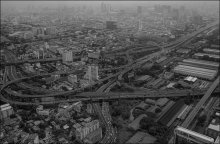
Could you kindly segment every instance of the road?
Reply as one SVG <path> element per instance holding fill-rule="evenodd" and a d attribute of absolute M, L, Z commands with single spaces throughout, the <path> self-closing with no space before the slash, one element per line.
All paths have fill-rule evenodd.
<path fill-rule="evenodd" d="M 56 92 L 54 89 L 54 91 L 43 88 L 36 87 L 28 84 L 26 83 L 19 83 L 19 85 L 18 86 L 24 89 L 29 89 L 31 91 L 35 92 L 48 93 L 52 93 Z M 16 68 L 13 66 L 6 66 L 6 68 L 5 68 L 7 72 L 6 72 L 4 77 L 5 79 L 8 74 L 10 80 L 13 80 L 18 79 L 22 77 L 20 73 L 19 77 L 16 71 Z M 57 74 L 78 74 L 83 72 L 81 71 L 79 71 L 75 70 L 66 72 L 60 71 L 59 73 L 59 71 L 51 73 L 39 74 L 35 76 L 45 76 Z M 6 60 L 11 61 L 16 61 L 17 59 L 15 55 L 9 51 L 7 51 L 5 50 L 3 54 L 5 55 Z M 121 67 L 112 68 L 108 68 L 100 69 L 99 72 L 110 71 L 115 70 L 119 70 L 125 68 L 125 66 L 121 66 Z M 33 76 L 32 78 L 34 78 Z"/>
<path fill-rule="evenodd" d="M 100 142 L 100 143 L 105 144 L 107 144 L 112 138 L 114 131 L 113 126 L 112 128 L 111 120 L 110 122 L 109 117 L 111 117 L 107 108 L 107 107 L 102 110 L 99 104 L 100 103 L 93 103 L 93 106 L 95 111 L 98 115 L 105 128 L 105 134 L 103 138 Z M 102 86 L 96 91 L 99 93 L 105 91 L 105 89 L 109 87 L 115 80 L 111 80 L 113 81 L 110 81 Z M 102 103 L 105 105 L 108 103 L 104 102 Z M 112 134 L 112 130 L 113 128 L 113 132 Z"/>
<path fill-rule="evenodd" d="M 212 93 L 219 84 L 219 81 L 220 77 L 217 77 L 217 78 L 212 84 L 205 94 L 202 98 L 197 104 L 195 107 L 188 116 L 182 124 L 182 127 L 187 128 L 191 123 L 195 117 L 198 113 L 201 108 L 209 98 L 210 97 Z"/>
<path fill-rule="evenodd" d="M 42 95 L 45 97 L 54 97 L 63 95 L 63 96 L 75 94 L 80 91 L 84 91 L 86 88 L 90 88 L 97 85 L 109 80 L 110 79 L 118 76 L 119 81 L 120 80 L 122 80 L 123 75 L 130 71 L 131 70 L 136 68 L 147 61 L 151 60 L 151 59 L 156 57 L 160 55 L 163 52 L 157 52 L 150 55 L 139 59 L 135 61 L 130 64 L 128 64 L 124 70 L 112 75 L 105 78 L 86 87 L 75 90 L 63 92 L 59 92 Z M 192 39 L 197 35 L 202 32 L 220 23 L 217 21 L 197 31 L 172 43 L 165 46 L 163 47 L 165 48 L 164 52 L 169 52 L 176 48 L 180 48 L 178 47 L 185 42 L 186 42 Z M 122 98 L 130 98 L 127 96 L 123 96 L 122 94 Z M 2 90 L 7 87 L 5 87 L 3 84 L 3 89 L 1 89 L 1 94 L 2 92 Z M 7 98 L 2 97 L 3 101 L 7 99 Z M 48 102 L 50 103 L 54 103 L 54 102 Z M 59 101 L 60 103 L 63 100 Z M 66 101 L 70 101 L 72 100 L 68 100 Z M 19 102 L 17 103 L 21 103 L 23 102 Z M 44 104 L 45 102 L 41 103 Z M 4 94 L 0 95 L 3 96 L 3 95 Z M 144 95 L 140 96 L 143 97 L 143 96 Z M 56 104 L 58 101 L 57 102 L 55 102 Z M 39 96 L 41 96 L 40 94 Z M 47 101 L 46 103 L 48 103 Z M 30 104 L 32 104 L 31 102 Z"/>
<path fill-rule="evenodd" d="M 103 105 L 102 110 L 103 115 L 105 120 L 107 124 L 106 133 L 103 139 L 100 143 L 106 144 L 111 143 L 115 143 L 116 141 L 116 132 L 113 126 L 112 125 L 112 121 L 111 123 L 112 119 L 109 111 L 109 103 L 107 102 L 103 102 L 102 105 Z M 111 81 L 110 82 L 108 87 L 105 91 L 105 92 L 109 92 L 111 88 L 113 88 L 116 84 L 117 83 L 113 81 L 115 80 Z"/>

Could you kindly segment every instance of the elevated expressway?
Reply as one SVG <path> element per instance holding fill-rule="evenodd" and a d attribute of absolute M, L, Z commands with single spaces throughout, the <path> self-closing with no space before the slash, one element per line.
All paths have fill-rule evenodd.
<path fill-rule="evenodd" d="M 7 83 L 7 85 L 3 86 L 1 90 L 1 94 L 7 96 L 7 98 L 3 97 L 4 96 L 1 97 L 3 101 L 8 102 L 13 104 L 26 105 L 33 105 L 44 104 L 46 105 L 60 103 L 64 102 L 83 101 L 88 101 L 109 100 L 118 99 L 139 98 L 152 98 L 169 97 L 173 98 L 180 97 L 189 96 L 202 95 L 206 92 L 205 91 L 201 92 L 196 91 L 196 92 L 189 90 L 180 90 L 172 91 L 174 90 L 150 91 L 141 92 L 129 93 L 118 93 L 110 92 L 87 92 L 79 93 L 74 95 L 70 95 L 66 97 L 62 100 L 60 97 L 61 95 L 56 93 L 56 97 L 55 94 L 39 95 L 33 95 L 21 94 L 14 91 L 13 91 L 9 88 L 6 89 L 6 87 L 18 80 L 14 80 Z M 53 101 L 49 100 L 51 101 L 34 102 L 33 100 L 39 98 L 44 98 L 46 97 L 51 97 L 58 98 L 60 99 Z M 15 101 L 18 100 L 20 99 L 23 101 Z M 64 92 L 68 94 L 69 91 Z M 219 90 L 218 90 L 214 92 L 219 92 Z"/>
<path fill-rule="evenodd" d="M 102 103 L 104 107 L 103 108 L 102 110 L 99 104 L 100 103 L 93 103 L 93 107 L 95 111 L 98 115 L 105 129 L 105 134 L 103 138 L 100 142 L 100 143 L 105 144 L 109 143 L 112 138 L 113 138 L 114 130 L 114 129 L 112 125 L 110 119 L 109 121 L 109 116 L 111 117 L 108 110 L 108 103 L 106 102 L 104 102 Z M 98 93 L 101 92 L 105 91 L 106 92 L 110 90 L 110 89 L 105 90 L 107 89 L 105 88 L 109 88 L 115 80 L 110 80 L 109 82 L 100 87 L 97 91 Z"/>
<path fill-rule="evenodd" d="M 116 77 L 120 80 L 124 79 L 122 77 L 122 76 L 131 70 L 139 66 L 147 61 L 151 60 L 151 59 L 159 56 L 162 52 L 157 52 L 142 58 L 135 61 L 130 64 L 126 65 L 126 68 L 122 71 L 116 73 L 90 85 L 86 87 L 77 89 L 78 90 L 74 90 L 63 92 L 58 92 L 49 94 L 41 95 L 36 95 L 32 96 L 28 95 L 27 97 L 31 98 L 36 97 L 51 97 L 66 96 L 71 97 L 68 95 L 73 95 L 77 93 L 78 92 L 83 91 L 88 88 L 90 88 L 103 83 L 103 82 L 107 81 L 111 78 Z M 202 32 L 215 26 L 219 24 L 218 20 L 217 22 L 212 23 L 201 29 L 191 34 L 172 43 L 165 46 L 164 47 L 164 52 L 169 52 L 177 48 L 182 44 L 183 44 L 188 41 L 189 41 Z M 102 99 L 112 99 L 116 98 L 115 96 L 111 95 L 112 98 L 109 97 L 109 98 L 104 97 L 102 93 L 102 97 L 96 97 L 98 98 L 93 97 L 87 98 L 87 97 L 76 99 L 59 100 L 55 101 L 40 102 L 36 104 L 50 104 L 63 102 L 70 101 L 80 100 L 84 100 L 95 99 L 93 100 Z M 21 102 L 10 100 L 9 100 L 5 97 L 6 93 L 5 92 L 3 97 L 3 95 L 1 95 L 1 99 L 4 101 L 16 104 L 32 105 L 36 102 Z M 118 97 L 120 96 L 120 98 L 125 98 L 134 97 L 134 95 L 129 95 L 129 94 L 126 96 L 117 95 Z M 146 94 L 141 96 L 142 95 L 136 95 L 135 93 L 135 97 L 142 97 L 146 96 Z M 3 86 L 1 90 L 1 94 L 4 90 L 5 86 Z M 15 95 L 15 97 L 19 95 L 20 94 L 13 94 L 13 98 Z M 160 95 L 160 97 L 166 96 L 167 97 L 169 95 Z M 154 95 L 152 96 L 147 95 L 147 96 L 151 97 L 155 97 Z M 175 93 L 174 95 L 179 95 Z M 96 95 L 98 94 L 96 91 Z M 25 98 L 24 95 L 23 98 Z"/>
<path fill-rule="evenodd" d="M 18 79 L 22 77 L 21 74 L 16 72 L 16 68 L 15 67 L 11 65 L 12 66 L 6 66 L 5 69 L 4 78 L 8 77 L 11 81 L 12 80 Z M 26 83 L 19 83 L 18 86 L 24 89 L 27 89 L 34 92 L 49 93 L 56 92 L 54 91 L 30 85 Z M 59 75 L 57 74 L 79 74 L 83 72 L 84 71 L 76 70 L 72 70 L 67 72 L 59 71 L 51 73 L 39 74 L 36 76 L 31 77 L 29 78 L 34 78 L 40 76 Z M 15 55 L 9 51 L 5 50 L 4 52 L 6 59 L 6 60 L 11 61 L 15 61 L 17 60 Z M 99 70 L 99 72 L 110 71 L 119 70 L 124 68 L 127 66 L 120 66 L 122 67 L 110 68 L 104 68 Z M 4 79 L 4 83 L 6 82 Z M 24 76 L 22 79 L 25 78 Z"/>
<path fill-rule="evenodd" d="M 204 96 L 203 96 L 191 112 L 182 124 L 182 127 L 187 128 L 188 128 L 188 127 L 191 123 L 195 117 L 198 113 L 205 103 L 209 98 L 213 92 L 219 84 L 219 81 L 220 77 L 218 77 L 212 84 L 209 88 L 207 92 L 205 92 Z"/>
<path fill-rule="evenodd" d="M 23 64 L 26 63 L 42 63 L 51 62 L 62 61 L 62 58 L 60 57 L 56 57 L 58 58 L 52 58 L 38 59 L 24 60 L 19 60 L 11 62 L 1 63 L 2 66 L 17 65 Z M 75 61 L 81 58 L 80 56 L 76 56 L 78 57 L 74 57 L 73 60 L 74 61 Z"/>

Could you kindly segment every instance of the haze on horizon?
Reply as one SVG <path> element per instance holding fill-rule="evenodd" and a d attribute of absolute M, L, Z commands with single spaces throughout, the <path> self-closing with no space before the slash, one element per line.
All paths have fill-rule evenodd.
<path fill-rule="evenodd" d="M 219 1 L 1 1 L 1 10 L 12 8 L 21 9 L 29 6 L 40 7 L 48 7 L 53 8 L 57 7 L 64 6 L 70 7 L 83 5 L 87 6 L 96 7 L 100 7 L 100 6 L 102 2 L 105 3 L 111 4 L 113 8 L 117 8 L 117 9 L 129 7 L 134 7 L 139 5 L 146 6 L 152 6 L 156 4 L 165 4 L 170 5 L 174 7 L 178 7 L 182 5 L 186 7 L 188 9 L 194 9 L 200 12 L 219 12 Z"/>

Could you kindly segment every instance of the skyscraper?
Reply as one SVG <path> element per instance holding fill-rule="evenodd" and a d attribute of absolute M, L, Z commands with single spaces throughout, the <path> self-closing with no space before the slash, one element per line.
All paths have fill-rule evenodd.
<path fill-rule="evenodd" d="M 106 28 L 108 29 L 112 29 L 110 30 L 114 29 L 117 29 L 117 26 L 116 21 L 106 21 Z"/>
<path fill-rule="evenodd" d="M 90 65 L 88 68 L 88 75 L 89 81 L 90 83 L 94 81 L 98 80 L 98 66 L 94 65 Z"/>
<path fill-rule="evenodd" d="M 142 21 L 143 20 L 139 20 L 138 23 L 138 31 L 141 32 L 143 28 Z"/>
<path fill-rule="evenodd" d="M 72 51 L 64 51 L 62 55 L 62 58 L 63 62 L 71 62 L 73 59 L 73 55 Z"/>
<path fill-rule="evenodd" d="M 138 14 L 142 14 L 142 6 L 137 6 L 137 12 Z"/>

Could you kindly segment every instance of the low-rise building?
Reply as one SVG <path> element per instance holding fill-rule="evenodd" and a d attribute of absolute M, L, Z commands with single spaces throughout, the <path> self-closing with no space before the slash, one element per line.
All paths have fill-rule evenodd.
<path fill-rule="evenodd" d="M 99 142 L 102 138 L 102 128 L 99 128 L 95 130 L 91 133 L 86 136 L 86 137 L 83 141 L 87 144 L 93 144 Z"/>
<path fill-rule="evenodd" d="M 138 130 L 140 126 L 140 124 L 139 124 L 142 118 L 143 120 L 144 117 L 148 117 L 147 116 L 146 114 L 141 114 L 141 115 L 137 117 L 134 121 L 129 124 L 128 127 L 134 130 Z"/>
<path fill-rule="evenodd" d="M 62 58 L 63 62 L 72 62 L 73 60 L 73 55 L 72 51 L 64 51 L 62 54 Z"/>
<path fill-rule="evenodd" d="M 209 125 L 206 131 L 206 134 L 211 137 L 213 138 L 217 138 L 219 136 L 220 128 L 220 124 L 219 119 L 213 119 Z"/>
<path fill-rule="evenodd" d="M 132 142 L 132 144 L 136 143 L 145 144 L 150 144 L 154 143 L 157 139 L 149 134 L 147 133 L 142 132 L 138 132 L 130 138 L 126 143 L 127 144 L 131 144 Z"/>
<path fill-rule="evenodd" d="M 174 73 L 170 72 L 165 72 L 164 74 L 164 78 L 169 80 L 170 79 L 174 76 Z"/>
<path fill-rule="evenodd" d="M 13 109 L 10 105 L 11 104 L 3 104 L 5 105 L 1 105 L 0 108 L 0 120 L 2 120 L 8 117 L 13 114 L 14 114 L 14 110 Z"/>
<path fill-rule="evenodd" d="M 156 105 L 159 105 L 157 106 L 162 107 L 167 104 L 168 101 L 169 103 L 169 99 L 167 98 L 160 98 L 156 101 Z"/>
<path fill-rule="evenodd" d="M 77 123 L 73 126 L 75 129 L 75 134 L 77 139 L 81 141 L 89 134 L 95 130 L 99 128 L 99 121 L 97 120 L 93 120 L 93 121 L 86 123 L 88 122 L 82 122 L 81 124 Z"/>
<path fill-rule="evenodd" d="M 49 116 L 51 111 L 50 109 L 43 109 L 43 106 L 41 105 L 37 107 L 36 112 L 37 114 L 45 116 Z"/>
<path fill-rule="evenodd" d="M 77 82 L 77 75 L 74 75 L 72 74 L 68 76 L 68 81 L 73 84 Z"/>
<path fill-rule="evenodd" d="M 91 114 L 92 112 L 93 114 L 93 108 L 91 104 L 87 104 L 87 108 L 86 109 L 87 113 Z"/>

